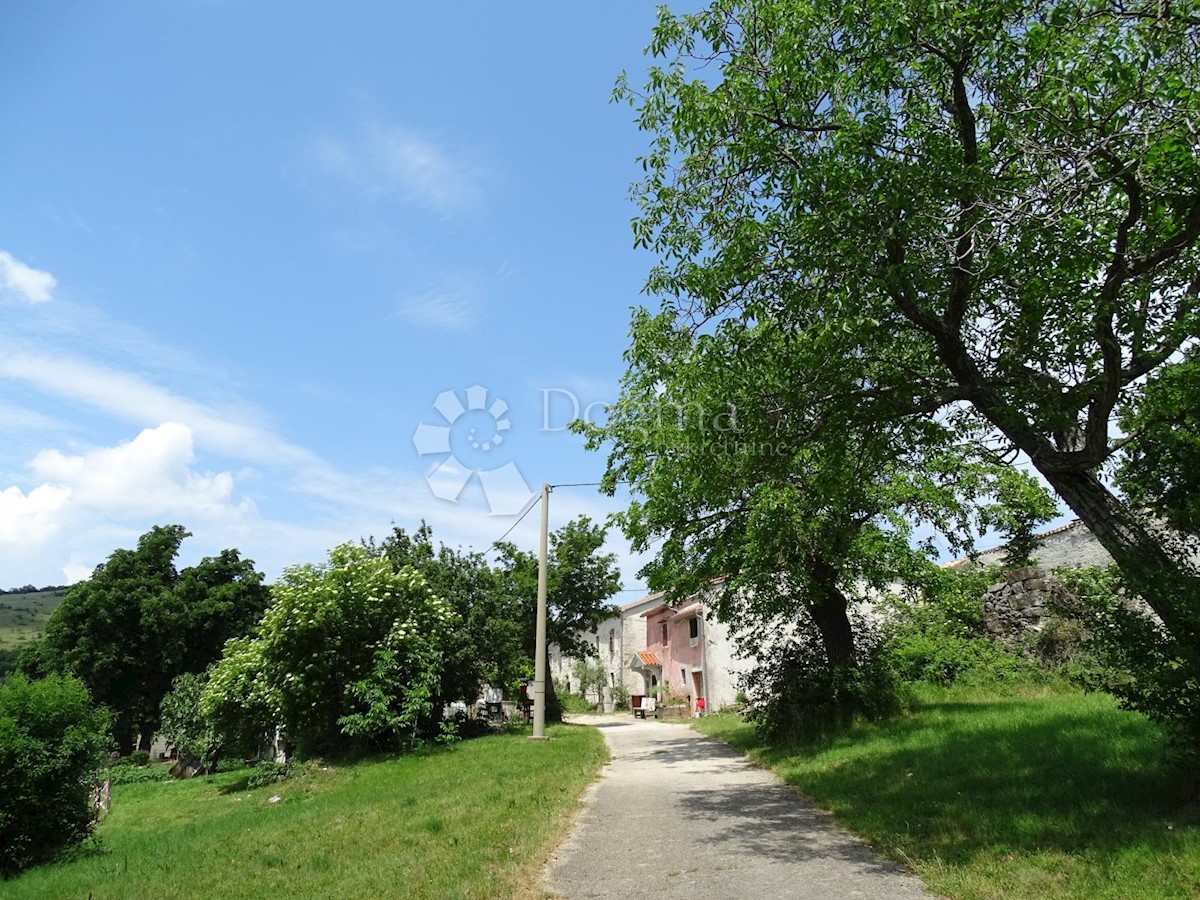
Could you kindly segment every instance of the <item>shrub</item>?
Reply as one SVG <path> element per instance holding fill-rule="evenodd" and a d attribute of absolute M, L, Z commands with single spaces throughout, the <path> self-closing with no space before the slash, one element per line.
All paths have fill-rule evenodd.
<path fill-rule="evenodd" d="M 876 720 L 894 714 L 900 708 L 896 680 L 883 649 L 882 636 L 879 629 L 860 619 L 854 622 L 857 648 L 857 665 L 831 666 L 815 628 L 802 628 L 797 634 L 761 656 L 759 665 L 744 678 L 745 688 L 754 703 L 749 716 L 765 739 L 784 742 L 801 741 L 845 728 L 858 719 Z"/>
<path fill-rule="evenodd" d="M 618 681 L 611 691 L 614 709 L 619 710 L 628 708 L 630 699 L 630 693 L 623 681 Z"/>
<path fill-rule="evenodd" d="M 211 773 L 216 771 L 221 749 L 221 744 L 211 721 L 203 715 L 201 704 L 202 693 L 207 681 L 206 676 L 187 673 L 174 679 L 171 690 L 163 699 L 161 709 L 161 734 L 174 745 L 180 759 L 195 762 L 203 772 Z"/>
<path fill-rule="evenodd" d="M 332 549 L 327 564 L 289 567 L 272 589 L 273 601 L 260 623 L 258 638 L 227 643 L 224 658 L 214 667 L 200 704 L 221 735 L 248 738 L 281 723 L 301 756 L 407 744 L 418 738 L 421 727 L 435 733 L 440 722 L 433 709 L 443 668 L 443 644 L 458 620 L 446 602 L 432 594 L 422 576 L 410 567 L 394 573 L 388 560 L 352 543 Z"/>
<path fill-rule="evenodd" d="M 169 782 L 173 780 L 169 766 L 164 764 L 151 764 L 143 766 L 115 766 L 109 771 L 110 784 L 117 785 Z"/>
<path fill-rule="evenodd" d="M 199 710 L 203 721 L 211 728 L 223 754 L 249 759 L 258 757 L 267 743 L 267 737 L 282 720 L 277 694 L 265 677 L 266 665 L 263 654 L 264 647 L 261 641 L 248 638 L 237 638 L 226 643 L 222 659 L 208 670 L 208 680 L 200 689 Z"/>
<path fill-rule="evenodd" d="M 920 681 L 944 685 L 955 683 L 985 684 L 994 683 L 1042 683 L 1047 677 L 1035 662 L 1007 649 L 993 639 L 972 634 L 928 610 L 916 610 L 903 620 L 893 623 L 885 653 L 898 677 L 907 681 Z"/>
<path fill-rule="evenodd" d="M 265 762 L 259 762 L 252 770 L 247 782 L 247 787 L 253 789 L 276 783 L 287 779 L 293 774 L 293 764 L 289 763 Z"/>
<path fill-rule="evenodd" d="M 1200 675 L 1200 651 L 1192 634 L 1187 641 L 1172 637 L 1158 619 L 1132 605 L 1117 567 L 1063 570 L 1056 574 L 1070 592 L 1070 598 L 1060 601 L 1063 614 L 1078 618 L 1090 635 L 1088 645 L 1101 664 L 1088 672 L 1099 687 L 1115 695 L 1124 707 L 1135 710 L 1169 727 L 1175 753 L 1200 784 Z"/>
<path fill-rule="evenodd" d="M 884 652 L 897 677 L 906 681 L 946 685 L 957 683 L 1002 685 L 1024 683 L 1042 684 L 1048 678 L 1035 661 L 1005 647 L 986 633 L 982 620 L 982 598 L 987 586 L 998 578 L 996 570 L 983 569 L 964 572 L 940 569 L 926 575 L 921 600 L 896 600 L 890 604 Z"/>
<path fill-rule="evenodd" d="M 555 679 L 554 683 L 556 695 L 563 712 L 577 714 L 590 712 L 594 710 L 594 705 L 582 695 L 568 690 L 568 682 L 564 679 Z"/>
<path fill-rule="evenodd" d="M 0 874 L 7 876 L 54 857 L 87 837 L 97 817 L 91 798 L 100 767 L 106 762 L 111 744 L 108 712 L 94 707 L 85 687 L 78 679 L 54 676 L 32 682 L 16 673 L 0 684 Z"/>

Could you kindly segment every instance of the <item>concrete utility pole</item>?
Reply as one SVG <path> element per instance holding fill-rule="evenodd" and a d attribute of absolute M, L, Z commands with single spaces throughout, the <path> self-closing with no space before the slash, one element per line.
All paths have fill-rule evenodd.
<path fill-rule="evenodd" d="M 547 665 L 547 575 L 548 553 L 548 509 L 550 486 L 547 482 L 542 485 L 541 512 L 540 548 L 538 575 L 535 647 L 535 671 L 533 721 L 533 729 L 532 740 L 545 740 L 545 716 Z"/>

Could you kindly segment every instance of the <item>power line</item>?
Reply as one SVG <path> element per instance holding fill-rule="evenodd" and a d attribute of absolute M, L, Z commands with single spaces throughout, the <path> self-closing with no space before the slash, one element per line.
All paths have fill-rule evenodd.
<path fill-rule="evenodd" d="M 524 518 L 540 500 L 540 493 L 533 493 L 518 515 L 516 519 L 509 527 L 500 538 L 496 539 L 489 547 L 494 547 L 506 538 L 520 523 Z M 601 486 L 602 482 L 587 482 L 579 483 L 549 484 L 550 489 L 562 487 Z M 616 484 L 628 484 L 627 480 L 617 480 Z"/>
<path fill-rule="evenodd" d="M 590 486 L 602 486 L 605 482 L 595 482 L 573 483 L 555 484 L 551 484 L 550 488 L 567 487 Z M 632 483 L 627 480 L 621 479 L 613 482 L 613 484 L 627 484 Z"/>
<path fill-rule="evenodd" d="M 540 500 L 540 494 L 533 494 L 527 502 L 525 506 L 519 514 L 518 517 L 500 538 L 499 538 L 489 546 L 494 547 L 502 541 L 513 531 Z"/>

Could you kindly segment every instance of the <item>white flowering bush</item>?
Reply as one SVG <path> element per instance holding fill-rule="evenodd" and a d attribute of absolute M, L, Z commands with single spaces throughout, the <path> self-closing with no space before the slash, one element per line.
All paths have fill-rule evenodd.
<path fill-rule="evenodd" d="M 257 756 L 276 727 L 282 723 L 279 698 L 267 678 L 263 641 L 253 638 L 238 638 L 227 641 L 221 660 L 209 669 L 207 681 L 202 688 L 199 706 L 203 718 L 211 727 L 211 747 L 208 754 L 215 759 L 219 755 L 248 757 Z"/>
<path fill-rule="evenodd" d="M 225 657 L 213 671 L 203 699 L 204 709 L 223 732 L 265 716 L 282 725 L 301 756 L 366 746 L 391 746 L 415 739 L 422 724 L 434 722 L 433 698 L 440 683 L 444 647 L 458 620 L 448 604 L 433 594 L 420 574 L 409 568 L 394 573 L 389 562 L 360 546 L 345 543 L 331 551 L 327 564 L 289 567 L 272 590 L 273 599 L 253 640 L 228 644 Z"/>

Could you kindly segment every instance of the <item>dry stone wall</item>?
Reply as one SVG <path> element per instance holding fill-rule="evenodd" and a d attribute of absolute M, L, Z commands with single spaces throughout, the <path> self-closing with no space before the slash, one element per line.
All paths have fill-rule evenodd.
<path fill-rule="evenodd" d="M 1006 572 L 1003 579 L 991 585 L 983 598 L 983 622 L 989 633 L 1007 644 L 1019 644 L 1024 635 L 1041 631 L 1052 612 L 1051 606 L 1055 598 L 1064 596 L 1065 588 L 1044 568 L 1029 565 Z"/>

